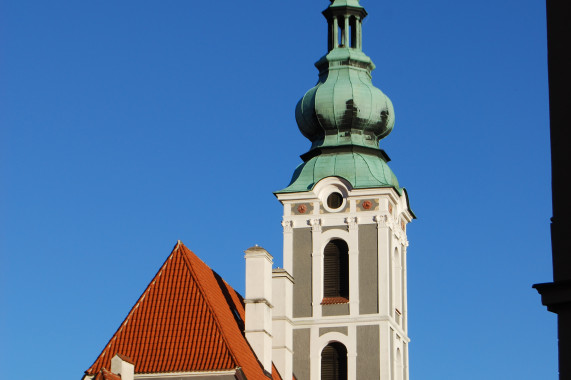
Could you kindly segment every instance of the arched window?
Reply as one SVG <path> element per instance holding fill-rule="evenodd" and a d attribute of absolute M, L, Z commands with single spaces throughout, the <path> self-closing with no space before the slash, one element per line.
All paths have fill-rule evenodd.
<path fill-rule="evenodd" d="M 332 342 L 323 349 L 321 356 L 321 380 L 347 380 L 347 350 L 343 344 L 336 342 Z"/>
<path fill-rule="evenodd" d="M 341 297 L 348 300 L 349 296 L 349 269 L 348 246 L 346 242 L 340 239 L 336 239 L 329 242 L 326 246 L 324 250 L 324 298 L 337 298 Z"/>

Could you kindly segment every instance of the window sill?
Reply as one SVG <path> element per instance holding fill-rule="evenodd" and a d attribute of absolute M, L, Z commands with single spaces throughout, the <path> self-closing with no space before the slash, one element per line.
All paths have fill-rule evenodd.
<path fill-rule="evenodd" d="M 344 297 L 326 297 L 321 301 L 321 305 L 341 304 L 344 304 L 349 303 L 349 299 L 348 299 Z"/>

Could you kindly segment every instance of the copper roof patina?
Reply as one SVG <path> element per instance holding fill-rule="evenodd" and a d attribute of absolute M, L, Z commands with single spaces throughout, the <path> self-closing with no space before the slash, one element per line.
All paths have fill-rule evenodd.
<path fill-rule="evenodd" d="M 302 192 L 311 190 L 320 179 L 333 176 L 344 178 L 355 188 L 367 188 L 390 187 L 402 193 L 396 177 L 388 165 L 389 158 L 379 147 L 379 142 L 392 131 L 395 120 L 393 105 L 388 97 L 371 83 L 371 73 L 375 68 L 374 62 L 362 51 L 362 21 L 367 15 L 365 9 L 360 5 L 358 0 L 332 0 L 331 4 L 323 13 L 329 24 L 328 53 L 315 64 L 319 71 L 319 82 L 303 96 L 296 106 L 296 120 L 301 133 L 312 142 L 310 151 L 301 156 L 304 162 L 296 169 L 289 185 L 276 193 Z"/>

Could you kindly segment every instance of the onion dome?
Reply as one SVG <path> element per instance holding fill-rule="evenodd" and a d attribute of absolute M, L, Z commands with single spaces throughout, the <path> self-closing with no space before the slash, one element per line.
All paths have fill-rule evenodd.
<path fill-rule="evenodd" d="M 394 125 L 394 112 L 392 104 L 388 97 L 371 83 L 371 72 L 375 67 L 370 58 L 362 52 L 362 21 L 367 14 L 364 8 L 360 6 L 358 0 L 335 0 L 324 13 L 329 25 L 328 54 L 316 63 L 319 73 L 319 80 L 316 86 L 309 90 L 298 103 L 296 109 L 296 120 L 302 134 L 312 142 L 312 149 L 322 146 L 333 146 L 351 144 L 377 148 L 381 139 L 390 133 Z"/>
<path fill-rule="evenodd" d="M 401 192 L 397 179 L 387 164 L 389 158 L 379 147 L 379 142 L 392 131 L 395 119 L 393 106 L 389 98 L 371 83 L 371 73 L 375 68 L 374 62 L 362 51 L 362 21 L 368 14 L 357 0 L 331 0 L 331 4 L 323 13 L 328 23 L 328 53 L 315 64 L 320 73 L 318 83 L 303 96 L 296 106 L 295 116 L 300 132 L 312 142 L 310 150 L 301 157 L 305 162 L 298 167 L 289 186 L 280 192 L 308 191 L 320 180 L 329 176 L 338 176 L 346 179 L 356 188 L 392 187 Z"/>

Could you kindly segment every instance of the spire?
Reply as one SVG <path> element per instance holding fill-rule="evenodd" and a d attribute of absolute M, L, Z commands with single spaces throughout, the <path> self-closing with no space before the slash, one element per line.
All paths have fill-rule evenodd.
<path fill-rule="evenodd" d="M 386 163 L 390 160 L 379 147 L 379 142 L 392 131 L 394 124 L 394 110 L 390 99 L 380 90 L 373 85 L 371 73 L 375 68 L 374 62 L 363 52 L 363 38 L 362 23 L 368 12 L 356 0 L 331 0 L 330 6 L 323 12 L 328 24 L 328 52 L 315 65 L 319 71 L 319 79 L 317 85 L 308 91 L 297 104 L 295 113 L 298 126 L 302 134 L 312 142 L 311 149 L 301 157 L 305 161 L 296 171 L 290 185 L 283 192 L 304 191 L 310 190 L 317 181 L 328 176 L 337 176 L 345 178 L 355 187 L 393 187 L 400 191 L 396 178 Z"/>

